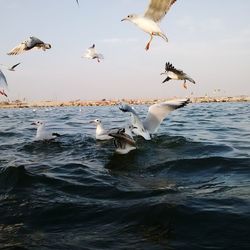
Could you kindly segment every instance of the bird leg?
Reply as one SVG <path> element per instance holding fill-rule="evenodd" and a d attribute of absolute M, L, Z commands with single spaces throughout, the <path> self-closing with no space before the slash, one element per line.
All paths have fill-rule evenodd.
<path fill-rule="evenodd" d="M 183 86 L 186 90 L 187 88 L 186 79 L 183 84 Z"/>
<path fill-rule="evenodd" d="M 3 88 L 2 92 L 0 89 L 0 94 L 6 97 L 8 97 Z"/>
<path fill-rule="evenodd" d="M 147 50 L 145 51 L 149 50 L 151 42 L 152 42 L 153 37 L 153 33 L 150 34 L 150 39 L 148 43 L 147 44 L 145 49 Z"/>

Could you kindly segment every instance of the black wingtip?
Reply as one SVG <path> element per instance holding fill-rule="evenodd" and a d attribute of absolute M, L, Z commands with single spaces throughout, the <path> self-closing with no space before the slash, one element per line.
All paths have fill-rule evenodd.
<path fill-rule="evenodd" d="M 52 136 L 60 137 L 61 135 L 57 133 L 52 133 Z"/>

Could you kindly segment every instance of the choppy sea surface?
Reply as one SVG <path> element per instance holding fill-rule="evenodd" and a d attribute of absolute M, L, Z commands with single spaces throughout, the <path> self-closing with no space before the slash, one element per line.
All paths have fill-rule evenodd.
<path fill-rule="evenodd" d="M 97 118 L 101 119 L 106 128 L 123 126 L 129 120 L 129 116 L 119 111 L 118 107 L 86 107 L 38 109 L 12 109 L 0 110 L 0 249 L 231 249 L 250 249 L 250 103 L 221 103 L 219 104 L 191 104 L 172 113 L 163 123 L 152 142 L 137 138 L 138 149 L 126 155 L 115 155 L 112 141 L 98 142 L 94 138 L 95 128 L 89 121 Z M 34 141 L 36 130 L 29 124 L 37 120 L 46 121 L 48 128 L 63 135 L 54 142 L 40 142 Z M 147 106 L 135 106 L 142 117 L 146 114 Z"/>

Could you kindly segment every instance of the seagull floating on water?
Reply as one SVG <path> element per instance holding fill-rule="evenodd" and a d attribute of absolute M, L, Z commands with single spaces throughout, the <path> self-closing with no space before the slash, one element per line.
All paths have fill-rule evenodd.
<path fill-rule="evenodd" d="M 60 134 L 56 133 L 53 133 L 47 130 L 47 129 L 44 122 L 40 121 L 36 121 L 36 122 L 31 123 L 31 125 L 35 125 L 37 127 L 37 131 L 36 135 L 35 140 L 45 140 L 43 141 L 53 140 L 57 138 L 58 137 L 60 137 Z"/>
<path fill-rule="evenodd" d="M 3 64 L 0 64 L 5 67 L 10 71 L 15 71 L 15 68 L 21 63 L 18 63 L 10 67 Z"/>
<path fill-rule="evenodd" d="M 30 50 L 34 48 L 41 49 L 44 51 L 51 48 L 51 45 L 47 43 L 45 43 L 39 39 L 33 36 L 34 37 L 30 37 L 28 40 L 24 41 L 11 50 L 9 53 L 6 54 L 11 55 L 17 55 L 23 52 Z"/>
<path fill-rule="evenodd" d="M 2 95 L 6 97 L 8 97 L 6 93 L 5 92 L 4 88 L 5 88 L 9 87 L 8 86 L 6 78 L 2 71 L 0 69 L 0 86 L 3 87 L 2 91 L 1 89 L 0 91 L 0 95 Z"/>
<path fill-rule="evenodd" d="M 114 145 L 116 149 L 116 152 L 120 154 L 126 154 L 130 152 L 131 150 L 135 150 L 136 148 L 136 144 L 133 138 L 130 128 L 122 128 L 124 129 L 120 129 L 115 133 L 110 133 L 109 135 L 114 138 Z"/>
<path fill-rule="evenodd" d="M 132 131 L 137 135 L 141 136 L 146 140 L 151 140 L 151 135 L 155 133 L 158 129 L 163 120 L 167 117 L 168 114 L 175 110 L 185 106 L 189 103 L 189 99 L 182 99 L 180 100 L 176 100 L 168 101 L 151 105 L 148 110 L 148 112 L 146 117 L 143 122 L 141 120 L 136 112 L 132 107 L 127 104 L 123 104 L 120 106 L 120 110 L 124 112 L 128 112 L 131 113 L 131 120 L 133 128 Z"/>
<path fill-rule="evenodd" d="M 186 82 L 187 80 L 195 84 L 195 81 L 185 73 L 181 70 L 175 68 L 171 63 L 167 62 L 165 66 L 165 72 L 163 73 L 161 73 L 161 75 L 166 74 L 167 76 L 167 78 L 162 82 L 164 83 L 170 80 L 184 80 L 183 86 L 186 90 L 187 88 Z"/>
<path fill-rule="evenodd" d="M 85 58 L 92 59 L 97 59 L 98 62 L 100 62 L 100 60 L 104 59 L 104 56 L 102 54 L 98 53 L 97 52 L 95 48 L 95 44 L 94 44 L 86 50 L 86 52 L 83 57 Z"/>
<path fill-rule="evenodd" d="M 114 137 L 109 136 L 109 132 L 110 133 L 113 131 L 104 129 L 103 124 L 102 126 L 102 121 L 100 119 L 96 119 L 89 122 L 92 123 L 96 125 L 96 139 L 99 140 L 109 140 L 113 138 Z"/>
<path fill-rule="evenodd" d="M 161 30 L 158 24 L 164 17 L 171 7 L 176 1 L 177 0 L 151 0 L 149 6 L 144 15 L 140 15 L 134 14 L 129 15 L 125 18 L 120 21 L 124 21 L 126 20 L 131 22 L 138 26 L 139 28 L 150 35 L 150 39 L 145 48 L 147 51 L 150 47 L 150 45 L 154 36 L 159 36 L 165 40 L 167 42 L 169 41 L 168 40 L 166 36 Z"/>

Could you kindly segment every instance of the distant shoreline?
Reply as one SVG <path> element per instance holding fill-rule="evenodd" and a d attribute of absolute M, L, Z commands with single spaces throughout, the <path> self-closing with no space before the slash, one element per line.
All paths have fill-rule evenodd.
<path fill-rule="evenodd" d="M 18 100 L 14 101 L 4 101 L 0 102 L 0 108 L 30 108 L 53 107 L 64 107 L 97 106 L 113 106 L 123 102 L 134 105 L 153 104 L 159 102 L 176 99 L 177 97 L 179 100 L 179 96 L 174 98 L 158 99 L 131 99 L 109 100 L 104 99 L 97 101 L 86 101 L 82 100 L 68 101 L 39 101 L 23 102 Z M 223 97 L 204 97 L 191 97 L 190 100 L 191 103 L 203 103 L 224 102 L 250 102 L 250 96 Z"/>

